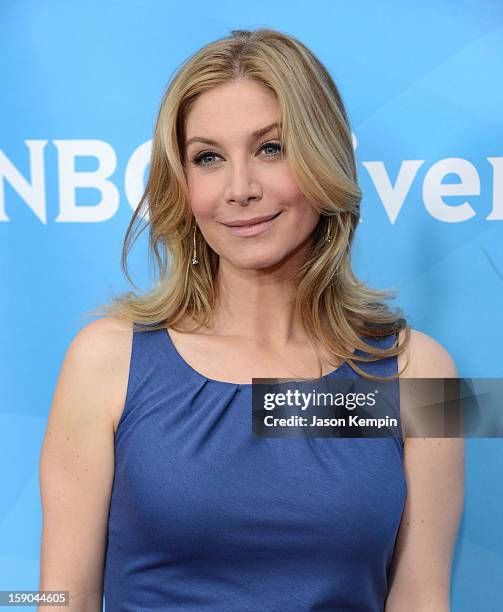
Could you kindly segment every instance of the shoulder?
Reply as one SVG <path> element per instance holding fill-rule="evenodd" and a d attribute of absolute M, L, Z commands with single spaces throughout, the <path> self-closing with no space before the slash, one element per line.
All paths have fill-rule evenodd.
<path fill-rule="evenodd" d="M 133 327 L 131 322 L 115 317 L 102 317 L 87 324 L 75 335 L 70 344 L 65 360 L 71 360 L 76 368 L 80 370 L 83 376 L 88 376 L 88 384 L 93 386 L 94 390 L 104 398 L 115 431 L 124 404 L 128 382 L 132 343 Z"/>
<path fill-rule="evenodd" d="M 132 322 L 116 317 L 109 316 L 96 319 L 85 325 L 76 335 L 74 339 L 81 342 L 99 342 L 111 337 L 127 336 L 132 333 Z"/>
<path fill-rule="evenodd" d="M 414 329 L 410 329 L 410 334 L 409 341 L 403 353 L 398 356 L 398 364 L 399 370 L 405 367 L 404 371 L 400 376 L 412 378 L 457 378 L 458 376 L 456 365 L 453 358 L 444 346 L 432 337 L 420 331 Z M 405 340 L 405 330 L 400 330 L 400 344 Z"/>
<path fill-rule="evenodd" d="M 129 352 L 132 338 L 132 324 L 128 321 L 114 317 L 102 317 L 87 324 L 75 335 L 71 342 L 69 351 L 77 352 L 83 356 L 87 355 L 96 360 L 99 366 L 113 365 L 116 359 L 120 359 L 123 355 L 124 351 Z"/>
<path fill-rule="evenodd" d="M 94 364 L 96 370 L 106 372 L 112 371 L 124 361 L 128 361 L 131 349 L 132 339 L 132 323 L 115 317 L 102 317 L 87 324 L 75 335 L 70 344 L 68 352 L 83 363 L 88 363 L 90 367 Z"/>

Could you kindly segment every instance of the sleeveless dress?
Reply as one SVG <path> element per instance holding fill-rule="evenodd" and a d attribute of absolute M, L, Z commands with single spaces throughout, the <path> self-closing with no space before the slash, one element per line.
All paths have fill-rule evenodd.
<path fill-rule="evenodd" d="M 384 610 L 390 567 L 407 492 L 403 463 L 403 444 L 400 437 L 366 438 L 272 438 L 252 435 L 251 384 L 237 384 L 209 379 L 192 368 L 177 351 L 167 330 L 134 331 L 126 399 L 115 437 L 115 470 L 109 512 L 104 575 L 105 611 L 110 612 L 164 611 L 211 612 L 376 612 Z M 360 365 L 366 371 L 386 376 L 397 371 L 397 357 Z M 359 377 L 346 362 L 321 379 Z M 394 335 L 380 340 L 366 339 L 378 346 L 391 346 Z"/>

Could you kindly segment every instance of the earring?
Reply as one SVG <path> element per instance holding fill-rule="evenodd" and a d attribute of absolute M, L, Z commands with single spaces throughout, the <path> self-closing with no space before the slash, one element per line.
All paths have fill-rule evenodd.
<path fill-rule="evenodd" d="M 196 244 L 196 234 L 197 226 L 198 225 L 194 224 L 193 233 L 193 248 L 192 265 L 195 265 L 199 263 L 199 260 L 197 259 Z"/>
<path fill-rule="evenodd" d="M 331 241 L 331 226 L 332 224 L 331 217 L 329 217 L 327 235 L 326 233 L 325 242 L 329 244 Z"/>

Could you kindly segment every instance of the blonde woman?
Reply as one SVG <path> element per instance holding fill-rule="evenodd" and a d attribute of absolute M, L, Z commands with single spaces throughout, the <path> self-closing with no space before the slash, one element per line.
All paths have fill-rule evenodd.
<path fill-rule="evenodd" d="M 197 51 L 178 71 L 166 91 L 156 124 L 147 188 L 128 229 L 123 251 L 123 264 L 140 221 L 147 218 L 152 252 L 159 267 L 159 281 L 149 293 L 119 295 L 76 335 L 67 351 L 51 408 L 40 464 L 43 523 L 40 589 L 69 589 L 71 610 L 101 610 L 103 594 L 107 611 L 171 610 L 252 611 L 326 611 L 446 612 L 449 608 L 450 566 L 463 500 L 463 446 L 458 440 L 407 438 L 268 438 L 253 435 L 251 425 L 251 377 L 396 379 L 400 377 L 456 377 L 456 368 L 448 352 L 431 337 L 411 329 L 402 316 L 382 302 L 391 293 L 369 288 L 350 269 L 350 249 L 359 218 L 360 192 L 349 123 L 340 94 L 325 68 L 301 42 L 275 30 L 252 31 L 237 30 Z"/>

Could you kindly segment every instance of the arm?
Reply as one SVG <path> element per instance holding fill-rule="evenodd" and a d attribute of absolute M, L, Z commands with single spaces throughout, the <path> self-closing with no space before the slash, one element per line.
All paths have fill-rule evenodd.
<path fill-rule="evenodd" d="M 112 416 L 119 402 L 123 402 L 127 380 L 126 363 L 130 363 L 124 353 L 125 335 L 119 336 L 113 320 L 100 319 L 90 323 L 77 334 L 71 343 L 65 356 L 54 395 L 41 452 L 39 472 L 43 519 L 39 590 L 69 590 L 71 611 L 93 612 L 102 610 L 104 561 L 106 548 L 108 513 L 114 469 L 114 433 Z M 55 606 L 44 606 L 43 611 L 60 609 Z"/>
<path fill-rule="evenodd" d="M 404 448 L 404 466 L 408 488 L 408 494 L 398 535 L 390 577 L 390 586 L 385 608 L 386 612 L 450 612 L 450 581 L 453 550 L 463 508 L 464 486 L 464 438 L 406 438 Z M 430 337 L 413 329 L 409 347 L 410 369 L 404 373 L 404 377 L 445 378 L 454 378 L 458 376 L 454 362 L 444 347 Z"/>

